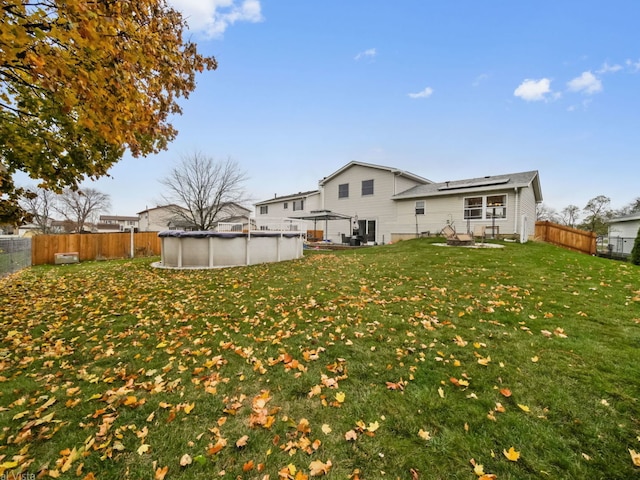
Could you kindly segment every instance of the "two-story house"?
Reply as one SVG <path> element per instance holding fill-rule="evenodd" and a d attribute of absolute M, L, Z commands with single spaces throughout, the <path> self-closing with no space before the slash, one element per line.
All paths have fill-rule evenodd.
<path fill-rule="evenodd" d="M 332 213 L 351 218 L 351 224 L 343 221 L 325 222 L 324 238 L 334 242 L 344 242 L 345 238 L 356 232 L 367 243 L 386 243 L 405 238 L 411 238 L 426 232 L 437 234 L 448 224 L 460 232 L 472 231 L 477 224 L 497 235 L 518 234 L 524 241 L 535 234 L 535 205 L 543 200 L 537 171 L 525 172 L 437 183 L 418 175 L 400 169 L 354 161 L 320 180 L 318 189 L 293 195 L 282 196 L 256 203 L 256 219 L 291 217 L 312 219 L 318 213 Z M 301 202 L 301 209 L 294 211 L 291 207 L 293 199 Z M 307 228 L 314 229 L 310 222 Z"/>
<path fill-rule="evenodd" d="M 179 205 L 169 205 L 159 206 L 138 212 L 139 224 L 139 230 L 143 232 L 150 231 L 181 230 L 194 230 L 196 227 L 188 220 L 189 216 L 187 210 Z M 229 202 L 221 208 L 217 219 L 217 223 L 227 222 L 248 224 L 251 210 L 233 202 Z"/>
<path fill-rule="evenodd" d="M 129 231 L 131 228 L 138 229 L 138 224 L 139 218 L 132 216 L 104 215 L 100 215 L 98 224 L 96 226 L 98 233 L 105 233 Z"/>

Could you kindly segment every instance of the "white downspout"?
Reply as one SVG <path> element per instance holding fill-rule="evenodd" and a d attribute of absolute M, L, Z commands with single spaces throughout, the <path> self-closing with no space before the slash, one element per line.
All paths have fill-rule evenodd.
<path fill-rule="evenodd" d="M 519 195 L 519 189 L 520 188 L 516 187 L 514 188 L 515 194 L 514 219 L 514 234 L 517 234 L 519 230 L 520 207 L 519 202 L 520 202 Z"/>

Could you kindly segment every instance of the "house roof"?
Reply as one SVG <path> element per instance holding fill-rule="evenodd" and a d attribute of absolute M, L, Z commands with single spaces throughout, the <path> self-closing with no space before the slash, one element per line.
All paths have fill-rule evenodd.
<path fill-rule="evenodd" d="M 525 187 L 531 186 L 534 190 L 535 198 L 537 202 L 542 202 L 542 195 L 539 178 L 538 171 L 523 172 L 481 177 L 469 179 L 419 185 L 411 188 L 392 197 L 395 200 L 452 195 L 468 193 L 483 192 Z"/>
<path fill-rule="evenodd" d="M 640 220 L 640 211 L 635 213 L 618 217 L 610 219 L 607 223 L 612 224 L 610 223 L 626 222 L 631 221 Z"/>
<path fill-rule="evenodd" d="M 274 198 L 269 199 L 258 202 L 253 205 L 257 205 L 256 206 L 269 204 L 284 201 L 302 198 L 306 198 L 320 193 L 320 190 L 310 190 L 312 191 L 299 192 L 299 193 L 281 196 L 274 196 Z"/>
<path fill-rule="evenodd" d="M 422 184 L 427 184 L 432 183 L 432 181 L 418 175 L 402 170 L 396 168 L 361 162 L 356 161 L 352 161 L 347 164 L 328 176 L 323 178 L 319 183 L 321 186 L 350 168 L 354 166 L 358 166 L 388 171 L 393 174 L 404 177 Z"/>
<path fill-rule="evenodd" d="M 138 221 L 140 217 L 134 216 L 128 216 L 106 215 L 100 215 L 99 219 L 101 220 L 99 221 L 106 221 L 110 220 L 115 221 Z"/>
<path fill-rule="evenodd" d="M 158 206 L 146 209 L 136 213 L 139 215 L 143 213 L 148 212 L 155 210 L 160 210 L 171 209 L 180 208 L 185 209 L 175 204 L 170 204 L 168 205 Z"/>

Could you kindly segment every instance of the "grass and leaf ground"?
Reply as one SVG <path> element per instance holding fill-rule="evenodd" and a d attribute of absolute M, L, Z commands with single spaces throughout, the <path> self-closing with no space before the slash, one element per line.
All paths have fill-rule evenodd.
<path fill-rule="evenodd" d="M 424 239 L 354 251 L 309 253 L 300 261 L 198 272 L 151 269 L 151 260 L 119 261 L 29 269 L 0 281 L 0 474 L 3 478 L 156 479 L 305 479 L 312 477 L 363 479 L 423 479 L 638 478 L 640 469 L 640 269 L 632 265 L 595 258 L 536 243 L 505 245 L 504 249 L 441 248 Z"/>

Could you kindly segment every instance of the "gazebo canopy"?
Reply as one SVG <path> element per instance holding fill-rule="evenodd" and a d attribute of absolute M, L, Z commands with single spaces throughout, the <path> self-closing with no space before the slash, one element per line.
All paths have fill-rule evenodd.
<path fill-rule="evenodd" d="M 291 216 L 290 218 L 300 219 L 305 220 L 311 220 L 315 221 L 322 220 L 328 221 L 329 220 L 351 220 L 351 216 L 338 213 L 327 210 L 315 210 L 306 215 L 302 216 Z"/>
<path fill-rule="evenodd" d="M 349 222 L 349 233 L 351 230 L 351 222 L 352 218 L 351 216 L 338 213 L 327 210 L 316 210 L 314 211 L 310 211 L 309 214 L 300 216 L 293 216 L 289 218 L 292 218 L 311 221 L 315 222 L 314 223 L 314 231 L 318 230 L 317 229 L 317 221 L 325 221 L 325 228 L 323 232 L 324 239 L 327 239 L 328 223 L 329 220 L 340 220 Z"/>

